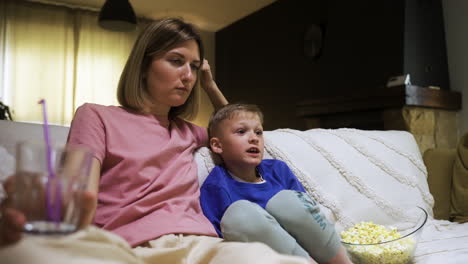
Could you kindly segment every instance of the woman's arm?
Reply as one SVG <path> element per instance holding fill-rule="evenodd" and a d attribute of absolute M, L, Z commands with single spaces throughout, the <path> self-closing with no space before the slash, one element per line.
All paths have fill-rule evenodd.
<path fill-rule="evenodd" d="M 87 189 L 87 191 L 83 193 L 81 211 L 80 228 L 82 228 L 92 224 L 94 216 L 96 211 L 97 205 L 97 195 L 99 188 L 99 183 L 101 167 L 100 163 L 97 158 L 93 158 L 93 160 L 89 178 Z"/>
<path fill-rule="evenodd" d="M 205 59 L 202 65 L 201 70 L 200 83 L 202 88 L 204 89 L 208 96 L 215 110 L 217 110 L 228 103 L 227 99 L 224 96 L 213 79 L 210 66 L 207 60 Z"/>

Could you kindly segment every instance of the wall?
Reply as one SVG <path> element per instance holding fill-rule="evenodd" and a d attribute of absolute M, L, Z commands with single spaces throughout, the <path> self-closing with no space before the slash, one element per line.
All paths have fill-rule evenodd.
<path fill-rule="evenodd" d="M 404 73 L 411 73 L 411 80 L 413 84 L 424 87 L 431 86 L 437 86 L 443 89 L 450 90 L 449 76 L 448 72 L 446 47 L 442 4 L 440 0 L 406 0 L 405 5 L 404 59 Z"/>
<path fill-rule="evenodd" d="M 286 127 L 305 129 L 305 121 L 296 116 L 296 103 L 309 99 L 365 94 L 371 90 L 382 89 L 390 77 L 404 74 L 406 69 L 416 69 L 421 73 L 419 79 L 432 84 L 440 82 L 430 79 L 438 76 L 436 70 L 428 74 L 423 71 L 427 63 L 422 62 L 415 65 L 405 64 L 405 56 L 410 53 L 414 58 L 425 59 L 429 56 L 445 55 L 445 52 L 430 52 L 421 56 L 408 49 L 408 43 L 404 42 L 405 32 L 405 5 L 407 1 L 422 2 L 418 0 L 384 0 L 380 1 L 366 0 L 347 1 L 331 0 L 279 0 L 271 5 L 221 30 L 216 33 L 216 61 L 218 82 L 230 101 L 245 101 L 258 104 L 265 111 L 265 129 L 272 129 Z M 315 62 L 304 56 L 303 49 L 304 32 L 309 24 L 316 23 L 325 25 L 324 46 L 322 56 Z M 429 24 L 427 29 L 433 41 L 416 43 L 419 45 L 430 46 L 437 42 L 437 31 Z M 425 0 L 424 3 L 434 4 L 438 0 Z M 446 68 L 440 75 L 448 75 Z M 445 89 L 450 88 L 444 83 L 441 87 Z M 417 8 L 410 15 L 420 12 Z M 444 43 L 442 30 L 441 35 Z"/>
<path fill-rule="evenodd" d="M 462 93 L 462 109 L 459 113 L 458 119 L 459 121 L 459 132 L 463 133 L 468 131 L 468 76 L 465 71 L 468 69 L 468 30 L 466 25 L 468 24 L 468 1 L 450 0 L 442 0 L 444 12 L 445 25 L 447 49 L 449 72 L 451 87 L 454 90 Z"/>

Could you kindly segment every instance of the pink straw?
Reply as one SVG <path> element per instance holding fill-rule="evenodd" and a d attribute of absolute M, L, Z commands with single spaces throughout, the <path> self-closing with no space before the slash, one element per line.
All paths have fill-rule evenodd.
<path fill-rule="evenodd" d="M 54 169 L 52 163 L 52 154 L 47 117 L 46 107 L 46 103 L 44 99 L 42 99 L 37 103 L 42 104 L 43 108 L 43 126 L 44 138 L 46 146 L 46 153 L 48 174 L 47 189 L 46 193 L 47 211 L 48 219 L 54 221 L 58 224 L 60 221 L 61 199 L 60 186 L 60 182 L 55 179 L 55 174 Z M 50 185 L 53 180 L 56 180 L 55 189 L 54 202 L 51 202 Z"/>

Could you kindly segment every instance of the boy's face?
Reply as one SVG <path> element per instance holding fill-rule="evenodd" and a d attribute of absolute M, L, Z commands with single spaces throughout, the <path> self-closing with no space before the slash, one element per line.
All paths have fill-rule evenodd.
<path fill-rule="evenodd" d="M 219 126 L 217 136 L 210 139 L 210 144 L 213 151 L 221 156 L 228 167 L 240 167 L 244 168 L 249 167 L 256 167 L 262 161 L 264 149 L 263 127 L 257 114 L 248 112 L 238 112 L 240 113 L 235 113 L 233 117 L 222 121 Z"/>

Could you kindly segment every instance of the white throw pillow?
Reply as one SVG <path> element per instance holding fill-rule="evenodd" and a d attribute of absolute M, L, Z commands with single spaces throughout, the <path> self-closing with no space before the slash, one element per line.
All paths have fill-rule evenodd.
<path fill-rule="evenodd" d="M 311 196 L 315 198 L 321 205 L 331 211 L 332 219 L 339 225 L 340 229 L 346 228 L 358 222 L 373 220 L 381 224 L 396 225 L 414 217 L 403 210 L 407 206 L 421 206 L 432 216 L 433 198 L 429 191 L 427 180 L 427 173 L 418 148 L 413 136 L 409 133 L 404 131 L 368 131 L 352 129 L 316 129 L 305 131 L 287 129 L 266 132 L 266 150 L 272 157 L 284 160 L 291 168 Z"/>

